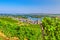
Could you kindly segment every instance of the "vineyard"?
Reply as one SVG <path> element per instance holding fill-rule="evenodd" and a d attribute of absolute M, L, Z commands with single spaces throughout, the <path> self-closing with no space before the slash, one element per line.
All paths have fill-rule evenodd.
<path fill-rule="evenodd" d="M 40 24 L 28 24 L 28 23 L 24 23 L 17 20 L 15 20 L 11 18 L 7 18 L 7 17 L 0 17 L 0 40 L 60 40 L 60 19 L 56 17 L 53 18 L 52 17 L 45 17 L 42 19 L 42 24 L 40 25 Z M 42 30 L 43 27 L 43 30 Z M 43 25 L 41 26 L 41 25 Z M 42 31 L 44 31 L 42 32 Z M 43 34 L 42 34 L 43 33 Z"/>
<path fill-rule="evenodd" d="M 36 24 L 31 24 L 23 23 L 17 20 L 13 20 L 12 18 L 2 18 L 1 16 L 0 21 L 0 32 L 4 33 L 5 37 L 6 35 L 5 39 L 6 37 L 10 40 L 11 39 L 12 40 L 13 37 L 18 38 L 18 40 L 40 40 L 41 38 L 41 36 L 40 25 Z M 1 38 L 0 40 L 5 40 Z M 3 36 L 3 38 L 4 38 L 4 37 Z M 7 40 L 7 39 L 6 38 L 6 40 Z M 14 40 L 15 40 L 15 39 L 14 38 Z"/>

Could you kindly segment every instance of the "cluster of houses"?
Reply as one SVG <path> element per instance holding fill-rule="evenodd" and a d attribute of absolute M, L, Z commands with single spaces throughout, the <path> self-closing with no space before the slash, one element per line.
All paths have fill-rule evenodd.
<path fill-rule="evenodd" d="M 21 18 L 15 18 L 18 20 L 22 22 L 25 22 L 31 24 L 40 24 L 40 20 L 34 20 L 36 21 L 33 20 Z"/>

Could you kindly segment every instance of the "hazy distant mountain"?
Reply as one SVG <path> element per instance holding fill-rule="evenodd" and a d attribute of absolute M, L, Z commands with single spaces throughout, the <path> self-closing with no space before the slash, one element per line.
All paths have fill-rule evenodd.
<path fill-rule="evenodd" d="M 58 12 L 58 14 L 56 13 L 31 13 L 28 15 L 60 15 Z"/>
<path fill-rule="evenodd" d="M 0 15 L 60 15 L 60 14 L 59 14 L 55 13 L 57 14 L 51 13 L 0 13 Z"/>

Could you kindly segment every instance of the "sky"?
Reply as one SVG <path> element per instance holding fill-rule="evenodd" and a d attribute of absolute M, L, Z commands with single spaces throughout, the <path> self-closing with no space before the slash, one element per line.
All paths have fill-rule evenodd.
<path fill-rule="evenodd" d="M 60 0 L 0 0 L 0 13 L 60 13 Z"/>

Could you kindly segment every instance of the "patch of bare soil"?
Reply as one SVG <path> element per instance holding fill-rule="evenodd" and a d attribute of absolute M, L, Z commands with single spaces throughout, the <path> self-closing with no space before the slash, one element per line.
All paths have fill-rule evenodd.
<path fill-rule="evenodd" d="M 13 37 L 8 40 L 19 40 L 19 38 L 17 37 Z"/>
<path fill-rule="evenodd" d="M 5 33 L 0 32 L 0 38 L 2 38 L 4 40 L 19 40 L 19 38 L 17 37 L 13 37 L 9 38 L 5 35 L 3 34 Z"/>

